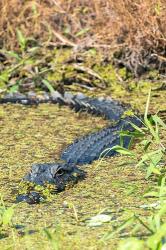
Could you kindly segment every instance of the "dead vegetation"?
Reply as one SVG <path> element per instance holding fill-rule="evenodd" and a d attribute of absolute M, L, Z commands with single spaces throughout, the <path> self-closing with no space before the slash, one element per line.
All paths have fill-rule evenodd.
<path fill-rule="evenodd" d="M 117 51 L 122 53 L 118 54 L 116 63 L 121 64 L 125 66 L 136 75 L 142 73 L 150 65 L 154 68 L 158 68 L 162 71 L 166 63 L 166 19 L 165 15 L 166 9 L 166 5 L 165 0 L 138 0 L 134 1 L 128 0 L 121 0 L 117 1 L 109 0 L 94 0 L 90 1 L 84 0 L 67 0 L 47 0 L 35 1 L 31 0 L 27 1 L 15 0 L 1 0 L 0 5 L 1 12 L 0 21 L 0 46 L 12 50 L 18 48 L 17 33 L 17 29 L 21 30 L 26 37 L 32 37 L 36 40 L 47 44 L 58 45 L 65 45 L 73 47 L 94 47 L 106 49 L 113 49 L 113 52 Z"/>

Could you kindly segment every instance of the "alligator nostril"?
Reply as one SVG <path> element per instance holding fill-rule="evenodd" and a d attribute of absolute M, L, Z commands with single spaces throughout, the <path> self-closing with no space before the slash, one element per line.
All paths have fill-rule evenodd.
<path fill-rule="evenodd" d="M 44 199 L 39 193 L 34 191 L 35 192 L 31 192 L 27 194 L 21 194 L 16 197 L 16 203 L 23 202 L 27 202 L 29 204 L 39 204 L 39 203 L 44 201 Z"/>

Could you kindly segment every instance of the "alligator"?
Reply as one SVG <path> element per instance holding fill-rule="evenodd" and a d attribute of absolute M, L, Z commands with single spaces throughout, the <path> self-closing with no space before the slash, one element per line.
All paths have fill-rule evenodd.
<path fill-rule="evenodd" d="M 27 191 L 18 195 L 16 199 L 17 202 L 25 201 L 30 204 L 38 203 L 44 199 L 44 198 L 39 192 L 35 191 L 33 185 L 42 186 L 50 185 L 53 186 L 53 192 L 60 192 L 65 190 L 66 186 L 74 184 L 86 177 L 86 172 L 78 167 L 85 164 L 89 164 L 95 160 L 99 159 L 104 151 L 107 157 L 114 156 L 117 152 L 114 150 L 106 150 L 120 144 L 120 130 L 134 131 L 133 123 L 134 125 L 141 126 L 141 120 L 134 115 L 123 117 L 124 114 L 130 107 L 110 98 L 90 98 L 81 93 L 74 95 L 68 92 L 62 94 L 56 91 L 49 95 L 47 94 L 39 98 L 32 94 L 26 95 L 18 93 L 9 94 L 0 99 L 0 104 L 9 103 L 18 103 L 26 105 L 37 105 L 41 103 L 56 103 L 60 105 L 66 105 L 78 112 L 86 112 L 96 116 L 101 116 L 111 121 L 110 125 L 96 132 L 88 134 L 82 137 L 77 139 L 62 152 L 59 162 L 52 163 L 34 164 L 31 170 L 23 179 L 23 183 L 33 183 Z M 132 136 L 123 136 L 123 145 L 126 149 L 128 147 Z"/>

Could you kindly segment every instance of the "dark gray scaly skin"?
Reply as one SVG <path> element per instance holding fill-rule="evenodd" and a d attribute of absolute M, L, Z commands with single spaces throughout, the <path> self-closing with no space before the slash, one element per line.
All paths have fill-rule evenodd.
<path fill-rule="evenodd" d="M 121 118 L 124 112 L 129 108 L 109 98 L 106 99 L 102 98 L 91 98 L 87 97 L 82 94 L 74 95 L 67 93 L 63 96 L 59 92 L 54 92 L 51 96 L 47 95 L 40 99 L 35 96 L 27 96 L 20 94 L 10 94 L 1 99 L 0 98 L 0 103 L 5 103 L 9 102 L 14 103 L 20 103 L 26 105 L 37 105 L 46 102 L 57 103 L 61 105 L 67 105 L 77 112 L 87 112 L 98 116 L 102 116 L 105 118 L 115 122 L 115 124 L 107 127 L 97 132 L 88 134 L 81 138 L 77 139 L 63 151 L 60 158 L 63 162 L 39 164 L 36 164 L 32 166 L 31 172 L 26 175 L 23 180 L 27 182 L 34 183 L 37 185 L 45 185 L 45 183 L 52 183 L 55 187 L 55 191 L 58 192 L 63 191 L 68 183 L 74 184 L 85 177 L 85 172 L 79 169 L 76 165 L 88 164 L 100 157 L 103 151 L 105 151 L 107 156 L 112 156 L 117 153 L 113 150 L 106 150 L 120 144 L 120 138 L 119 133 L 122 129 L 130 131 L 134 130 L 129 122 L 135 123 L 138 127 L 142 125 L 138 118 L 132 117 Z M 38 192 L 32 190 L 25 194 L 22 194 L 17 197 L 17 202 L 25 201 L 30 204 L 39 203 L 42 199 Z M 123 138 L 124 147 L 128 147 L 131 138 L 127 136 Z"/>
<path fill-rule="evenodd" d="M 129 123 L 129 121 L 134 123 L 139 126 L 141 126 L 141 122 L 136 118 L 133 118 L 130 117 L 122 119 L 114 125 L 105 128 L 99 131 L 85 136 L 79 139 L 77 139 L 63 151 L 61 155 L 61 159 L 65 161 L 69 164 L 77 164 L 79 165 L 88 164 L 94 161 L 95 160 L 99 159 L 102 153 L 108 157 L 115 155 L 117 153 L 113 150 L 109 150 L 114 146 L 116 145 L 120 145 L 120 138 L 119 133 L 123 128 L 123 130 L 132 131 L 134 130 L 132 126 Z M 131 138 L 127 136 L 123 138 L 123 145 L 126 149 L 128 147 Z"/>

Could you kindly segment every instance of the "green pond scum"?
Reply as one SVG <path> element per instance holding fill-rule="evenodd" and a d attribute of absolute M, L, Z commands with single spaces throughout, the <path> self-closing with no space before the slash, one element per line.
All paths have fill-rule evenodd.
<path fill-rule="evenodd" d="M 20 203 L 15 205 L 11 222 L 6 225 L 2 223 L 0 233 L 0 249 L 15 249 L 19 250 L 30 249 L 60 250 L 85 249 L 95 250 L 102 249 L 116 249 L 120 235 L 117 234 L 114 238 L 107 241 L 103 241 L 103 236 L 109 231 L 113 230 L 130 216 L 134 212 L 141 215 L 148 215 L 149 212 L 139 207 L 149 201 L 142 195 L 153 185 L 153 181 L 145 180 L 145 170 L 138 167 L 135 170 L 136 162 L 127 156 L 117 156 L 115 157 L 96 161 L 89 165 L 81 166 L 87 171 L 87 175 L 86 179 L 60 193 L 54 195 L 50 194 L 51 186 L 49 186 L 45 189 L 37 186 L 36 189 L 41 192 L 48 198 L 45 202 L 35 205 L 29 205 L 25 203 Z M 76 113 L 66 107 L 61 107 L 51 104 L 43 104 L 36 107 L 27 107 L 20 105 L 8 105 L 0 105 L 0 145 L 1 163 L 0 179 L 1 207 L 10 208 L 14 204 L 16 196 L 20 189 L 20 184 L 22 177 L 30 170 L 32 163 L 39 163 L 54 162 L 58 160 L 60 154 L 64 148 L 76 138 L 81 136 L 90 132 L 96 131 L 108 125 L 109 122 L 100 117 L 96 117 L 83 113 Z M 155 113 L 161 110 L 166 110 L 165 95 L 165 91 L 154 91 L 162 84 L 144 80 L 136 81 L 129 79 L 127 83 L 123 80 L 126 76 L 125 69 L 116 71 L 112 65 L 102 66 L 102 55 L 96 55 L 96 49 L 91 49 L 83 55 L 86 58 L 84 66 L 88 68 L 92 68 L 108 85 L 106 89 L 98 88 L 95 89 L 95 96 L 110 96 L 125 103 L 131 104 L 131 108 L 139 110 L 143 115 L 148 93 L 150 86 L 153 89 L 150 102 L 149 113 Z M 58 50 L 54 51 L 55 56 L 54 60 L 49 60 L 49 54 L 45 61 L 47 61 L 57 69 L 46 73 L 45 78 L 51 82 L 53 87 L 56 88 L 56 84 L 62 80 L 76 77 L 78 70 L 71 64 L 65 63 L 71 59 L 71 51 L 67 49 L 63 52 Z M 110 221 L 99 226 L 92 227 L 87 225 L 87 220 L 98 214 L 103 214 L 110 215 L 111 219 Z M 94 92 L 76 85 L 72 85 L 67 87 L 72 91 L 82 91 L 90 96 L 94 96 Z M 23 193 L 24 189 L 31 188 L 27 183 L 21 183 Z M 100 85 L 99 78 L 92 77 L 95 85 Z M 80 79 L 88 78 L 87 74 L 80 72 Z M 2 89 L 5 87 L 1 77 L 0 85 Z M 134 151 L 139 154 L 139 150 L 134 147 Z M 150 74 L 156 78 L 156 72 Z M 126 236 L 130 236 L 130 232 L 126 231 Z M 117 84 L 118 78 L 123 81 Z M 40 86 L 36 86 L 36 90 L 40 90 Z M 24 68 L 24 74 L 28 68 Z M 17 68 L 18 72 L 22 70 Z M 130 114 L 130 110 L 126 114 Z"/>

